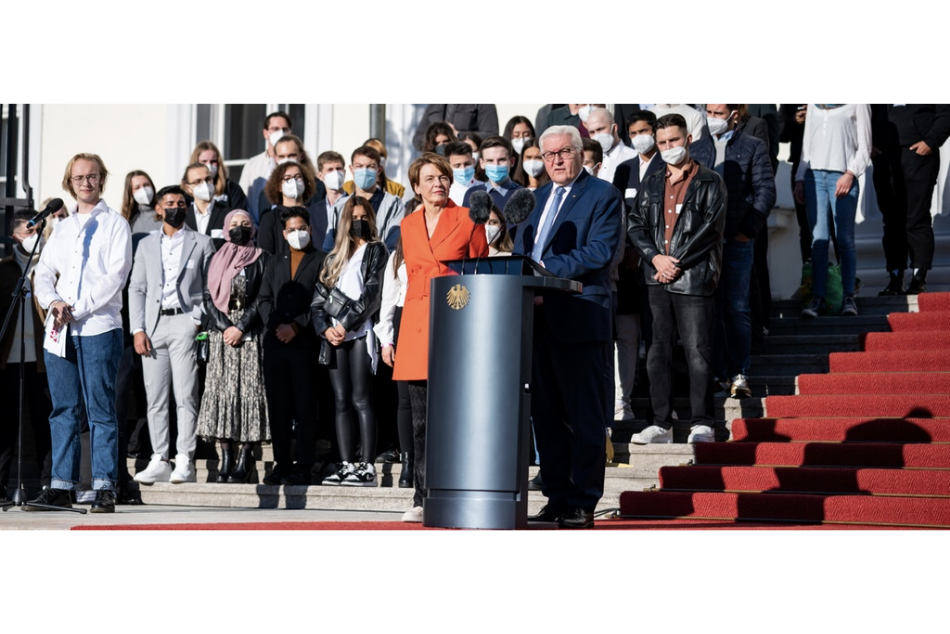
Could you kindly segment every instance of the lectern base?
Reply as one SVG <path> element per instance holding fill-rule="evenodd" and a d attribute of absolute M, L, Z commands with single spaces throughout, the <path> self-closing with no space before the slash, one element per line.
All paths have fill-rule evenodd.
<path fill-rule="evenodd" d="M 430 490 L 425 500 L 423 521 L 423 525 L 428 527 L 507 530 L 528 528 L 526 518 L 526 501 L 518 498 L 517 494 L 510 492 L 465 491 L 449 490 Z"/>

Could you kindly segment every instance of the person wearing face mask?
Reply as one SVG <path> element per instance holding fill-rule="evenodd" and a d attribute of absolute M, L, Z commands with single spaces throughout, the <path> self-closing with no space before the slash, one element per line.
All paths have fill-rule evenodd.
<path fill-rule="evenodd" d="M 473 132 L 483 137 L 498 134 L 499 127 L 496 106 L 492 104 L 429 104 L 422 116 L 413 136 L 412 144 L 415 149 L 424 152 L 433 150 L 426 147 L 427 128 L 435 122 L 445 122 L 452 134 L 452 141 L 462 133 Z"/>
<path fill-rule="evenodd" d="M 378 151 L 370 146 L 362 146 L 353 151 L 349 168 L 356 188 L 354 195 L 368 200 L 374 211 L 380 236 L 388 249 L 393 250 L 400 234 L 400 224 L 405 213 L 405 205 L 401 200 L 380 187 L 379 178 L 381 157 Z M 324 251 L 329 253 L 336 241 L 336 233 L 341 213 L 336 213 L 322 245 Z"/>
<path fill-rule="evenodd" d="M 316 180 L 311 171 L 294 161 L 290 161 L 281 164 L 272 172 L 264 191 L 273 207 L 262 214 L 258 235 L 258 244 L 266 253 L 275 254 L 287 248 L 287 243 L 283 236 L 283 223 L 282 214 L 289 207 L 306 206 L 304 201 L 309 200 L 313 196 Z"/>
<path fill-rule="evenodd" d="M 369 138 L 362 145 L 375 148 L 380 154 L 380 163 L 381 169 L 379 175 L 379 184 L 381 188 L 402 200 L 406 194 L 406 189 L 404 185 L 398 183 L 387 177 L 386 172 L 386 164 L 388 157 L 388 152 L 384 143 L 380 140 L 376 138 Z M 355 183 L 351 180 L 347 180 L 343 186 L 344 191 L 349 195 L 353 194 L 355 190 Z"/>
<path fill-rule="evenodd" d="M 640 259 L 635 248 L 627 240 L 624 255 L 618 269 L 617 294 L 615 362 L 615 403 L 614 420 L 628 420 L 634 418 L 630 400 L 636 377 L 640 340 L 642 321 L 640 308 L 645 302 L 645 290 L 640 273 Z M 628 136 L 637 155 L 633 158 L 620 164 L 615 171 L 613 185 L 624 194 L 625 218 L 636 208 L 638 195 L 647 177 L 664 170 L 665 165 L 656 148 L 655 141 L 656 116 L 648 110 L 640 110 L 628 115 Z"/>
<path fill-rule="evenodd" d="M 128 222 L 132 231 L 133 249 L 133 254 L 138 242 L 149 233 L 162 228 L 162 219 L 155 213 L 153 205 L 156 190 L 152 180 L 146 172 L 139 170 L 133 170 L 126 175 L 122 203 L 121 214 Z"/>
<path fill-rule="evenodd" d="M 458 136 L 458 140 L 465 143 L 471 147 L 472 151 L 472 159 L 475 165 L 475 173 L 474 177 L 477 182 L 485 182 L 488 180 L 484 170 L 480 164 L 480 158 L 479 149 L 483 139 L 478 134 L 470 133 L 463 133 Z M 420 204 L 420 201 L 416 201 L 415 205 Z M 407 207 L 411 206 L 407 201 Z"/>
<path fill-rule="evenodd" d="M 486 237 L 489 247 L 489 257 L 502 256 L 507 256 L 512 254 L 514 243 L 512 238 L 508 231 L 506 222 L 500 210 L 493 205 L 491 209 L 489 218 L 485 225 Z"/>
<path fill-rule="evenodd" d="M 706 120 L 701 111 L 692 105 L 684 104 L 654 104 L 649 110 L 655 114 L 658 119 L 668 114 L 678 114 L 684 118 L 687 122 L 689 133 L 692 138 L 693 145 L 704 138 L 703 137 L 708 136 L 708 131 L 706 128 Z"/>
<path fill-rule="evenodd" d="M 614 122 L 613 115 L 605 108 L 596 108 L 591 111 L 586 124 L 591 134 L 591 139 L 600 144 L 603 151 L 603 158 L 597 177 L 612 183 L 617 166 L 626 161 L 632 159 L 637 155 L 636 151 L 622 143 L 618 131 L 618 125 Z"/>
<path fill-rule="evenodd" d="M 254 472 L 254 446 L 270 439 L 264 383 L 261 338 L 262 325 L 257 300 L 268 258 L 267 254 L 252 244 L 255 231 L 252 218 L 247 211 L 238 209 L 230 212 L 224 223 L 228 230 L 225 245 L 212 256 L 208 271 L 208 284 L 203 293 L 204 308 L 208 317 L 209 349 L 205 387 L 197 422 L 197 436 L 219 442 L 221 455 L 216 482 L 249 482 Z M 233 458 L 235 447 L 241 445 L 236 465 Z"/>
<path fill-rule="evenodd" d="M 30 291 L 27 295 L 24 321 L 19 307 L 0 344 L 0 399 L 6 412 L 0 424 L 0 501 L 4 501 L 17 440 L 18 425 L 20 370 L 23 364 L 26 405 L 33 431 L 36 464 L 42 487 L 49 487 L 51 479 L 52 445 L 49 418 L 52 408 L 47 382 L 43 351 L 43 325 L 46 315 L 35 294 Z M 17 282 L 26 269 L 28 287 L 33 285 L 33 271 L 45 245 L 40 226 L 30 228 L 26 226 L 36 211 L 19 211 L 14 213 L 10 226 L 10 233 L 13 240 L 13 253 L 0 260 L 0 315 L 5 316 L 10 308 Z M 21 332 L 25 343 L 24 357 L 20 348 Z M 35 255 L 29 259 L 35 247 Z"/>
<path fill-rule="evenodd" d="M 722 266 L 722 253 L 726 214 L 726 188 L 721 177 L 714 171 L 700 165 L 689 156 L 690 137 L 686 120 L 677 113 L 658 118 L 656 125 L 656 145 L 667 168 L 646 177 L 634 208 L 627 215 L 628 237 L 638 251 L 652 319 L 652 338 L 647 354 L 647 367 L 654 418 L 651 425 L 631 437 L 634 444 L 669 443 L 673 441 L 672 357 L 677 331 L 685 349 L 689 375 L 691 416 L 689 443 L 714 441 L 713 356 L 714 295 Z"/>
<path fill-rule="evenodd" d="M 443 121 L 437 121 L 429 125 L 425 132 L 424 140 L 422 147 L 422 152 L 433 152 L 445 157 L 445 148 L 448 144 L 458 140 L 456 133 L 449 124 Z"/>
<path fill-rule="evenodd" d="M 550 112 L 547 118 L 545 127 L 551 127 L 557 125 L 570 125 L 576 127 L 583 138 L 590 138 L 590 133 L 586 125 L 590 113 L 595 106 L 604 107 L 605 104 L 568 104 L 565 106 L 554 109 Z M 539 129 L 539 134 L 544 132 Z"/>
<path fill-rule="evenodd" d="M 247 209 L 248 199 L 241 186 L 228 178 L 228 169 L 217 146 L 211 140 L 205 140 L 198 143 L 193 150 L 189 160 L 189 164 L 201 163 L 207 166 L 214 180 L 214 197 L 235 209 Z"/>
<path fill-rule="evenodd" d="M 310 212 L 315 224 L 322 222 L 325 228 L 318 235 L 320 239 L 317 244 L 323 245 L 326 238 L 327 230 L 339 215 L 346 200 L 351 193 L 346 191 L 346 183 L 353 184 L 353 181 L 346 181 L 346 167 L 345 158 L 336 151 L 327 151 L 320 154 L 317 161 L 317 177 L 323 184 L 326 190 L 326 194 L 322 207 Z M 352 190 L 355 191 L 355 183 Z"/>
<path fill-rule="evenodd" d="M 453 171 L 453 182 L 450 189 L 450 198 L 456 205 L 461 205 L 468 190 L 479 183 L 475 178 L 475 162 L 472 157 L 472 150 L 469 144 L 459 141 L 448 145 L 446 149 L 446 156 Z"/>
<path fill-rule="evenodd" d="M 511 178 L 529 190 L 534 191 L 548 183 L 550 179 L 545 170 L 538 139 L 530 139 L 523 148 L 520 160 Z"/>
<path fill-rule="evenodd" d="M 382 278 L 389 254 L 378 236 L 372 206 L 365 198 L 354 196 L 347 200 L 340 217 L 339 232 L 333 249 L 326 257 L 313 294 L 311 308 L 314 331 L 322 338 L 319 359 L 321 364 L 328 367 L 336 407 L 335 426 L 341 462 L 337 471 L 323 480 L 323 485 L 362 486 L 377 486 L 374 460 L 376 455 L 377 421 L 372 402 L 372 385 L 378 362 L 376 337 L 373 328 L 374 317 L 381 305 Z M 357 445 L 360 458 L 357 462 Z"/>
<path fill-rule="evenodd" d="M 510 175 L 515 163 L 512 146 L 508 140 L 501 136 L 493 136 L 485 139 L 479 147 L 479 163 L 485 172 L 487 181 L 484 185 L 477 183 L 466 192 L 463 200 L 462 207 L 469 207 L 471 203 L 471 196 L 476 190 L 488 191 L 495 206 L 500 209 L 504 209 L 508 201 L 516 190 L 523 186 L 512 179 Z"/>
<path fill-rule="evenodd" d="M 192 197 L 193 201 L 187 208 L 185 222 L 191 230 L 211 238 L 215 249 L 220 248 L 224 243 L 224 218 L 231 209 L 226 202 L 214 199 L 214 180 L 208 167 L 201 163 L 193 163 L 188 166 L 182 178 L 180 185 L 185 194 Z"/>
<path fill-rule="evenodd" d="M 242 170 L 239 184 L 241 189 L 246 193 L 249 207 L 247 208 L 253 216 L 256 223 L 259 219 L 260 210 L 258 204 L 260 193 L 264 188 L 271 173 L 276 166 L 276 157 L 275 147 L 278 141 L 284 136 L 292 133 L 292 121 L 288 114 L 282 111 L 277 111 L 266 115 L 263 125 L 262 135 L 266 145 L 265 151 L 249 159 L 247 163 Z"/>
<path fill-rule="evenodd" d="M 298 137 L 292 134 L 288 134 L 279 139 L 275 145 L 275 161 L 278 166 L 288 162 L 296 162 L 304 173 L 309 173 L 313 178 L 314 188 L 305 200 L 295 202 L 294 205 L 302 205 L 306 207 L 315 221 L 313 229 L 315 233 L 325 231 L 325 227 L 319 224 L 320 217 L 318 213 L 326 193 L 323 183 L 316 178 L 317 170 L 303 146 L 303 141 Z M 259 216 L 257 220 L 259 227 L 264 227 L 267 213 L 280 203 L 274 203 L 269 194 L 267 184 L 260 193 L 258 201 Z M 283 242 L 280 236 L 280 224 L 278 219 L 275 235 L 278 243 Z"/>
<path fill-rule="evenodd" d="M 591 176 L 597 178 L 601 167 L 603 159 L 603 149 L 600 143 L 589 138 L 582 138 L 583 152 L 582 168 Z"/>
<path fill-rule="evenodd" d="M 513 171 L 517 169 L 520 157 L 526 144 L 536 137 L 534 126 L 528 117 L 517 115 L 508 121 L 502 136 L 511 142 L 515 159 L 515 163 L 512 169 Z"/>
<path fill-rule="evenodd" d="M 135 352 L 141 356 L 148 406 L 148 423 L 153 453 L 147 467 L 135 475 L 135 481 L 145 484 L 160 482 L 182 483 L 196 481 L 195 465 L 198 370 L 195 358 L 195 334 L 205 323 L 203 294 L 207 284 L 207 271 L 215 251 L 211 238 L 189 229 L 185 221 L 187 210 L 184 190 L 176 185 L 161 188 L 156 195 L 156 211 L 164 220 L 162 231 L 152 233 L 142 240 L 135 254 L 129 289 L 129 312 Z M 177 439 L 174 471 L 170 464 L 168 394 L 171 387 L 177 407 Z"/>
<path fill-rule="evenodd" d="M 283 236 L 289 247 L 280 251 L 268 262 L 258 297 L 258 307 L 264 330 L 262 343 L 263 347 L 264 378 L 275 463 L 273 469 L 262 481 L 269 485 L 287 484 L 306 485 L 311 484 L 311 471 L 316 459 L 317 414 L 318 410 L 316 383 L 320 341 L 312 325 L 311 306 L 313 293 L 326 255 L 312 245 L 310 229 L 310 214 L 303 206 L 286 208 L 282 214 Z M 292 440 L 295 434 L 296 438 L 295 455 L 292 451 Z"/>

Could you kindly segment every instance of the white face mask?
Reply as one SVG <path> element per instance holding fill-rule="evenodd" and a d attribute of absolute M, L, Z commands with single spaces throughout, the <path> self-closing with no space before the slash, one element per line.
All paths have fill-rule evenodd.
<path fill-rule="evenodd" d="M 297 231 L 292 231 L 287 234 L 287 241 L 291 247 L 297 250 L 304 250 L 310 243 L 311 238 L 309 232 L 304 230 L 295 230 Z"/>
<path fill-rule="evenodd" d="M 386 158 L 384 157 L 380 157 L 380 159 L 379 164 L 380 168 L 385 168 L 386 164 Z"/>
<path fill-rule="evenodd" d="M 154 195 L 154 191 L 152 187 L 146 185 L 133 192 L 133 199 L 140 205 L 144 205 L 146 206 L 151 205 Z"/>
<path fill-rule="evenodd" d="M 339 170 L 335 170 L 324 175 L 324 183 L 327 189 L 337 191 L 342 189 L 344 178 L 344 172 Z"/>
<path fill-rule="evenodd" d="M 720 119 L 711 117 L 707 117 L 707 125 L 711 134 L 715 136 L 718 136 L 728 131 L 729 123 L 729 119 Z"/>
<path fill-rule="evenodd" d="M 583 168 L 589 175 L 593 176 L 594 174 L 594 170 L 592 166 L 584 165 Z"/>
<path fill-rule="evenodd" d="M 541 174 L 544 169 L 544 164 L 542 160 L 536 159 L 526 160 L 523 163 L 524 170 L 530 176 L 535 178 Z"/>
<path fill-rule="evenodd" d="M 473 151 L 472 156 L 473 160 L 476 165 L 478 164 L 479 158 L 480 155 L 478 151 Z"/>
<path fill-rule="evenodd" d="M 305 183 L 297 179 L 293 179 L 288 181 L 283 181 L 282 186 L 282 192 L 284 196 L 296 200 L 303 194 L 305 187 Z"/>
<path fill-rule="evenodd" d="M 666 164 L 676 166 L 683 162 L 687 155 L 687 151 L 685 147 L 681 146 L 680 147 L 676 147 L 666 150 L 661 151 L 661 157 Z"/>
<path fill-rule="evenodd" d="M 490 245 L 498 236 L 500 232 L 500 226 L 494 226 L 486 224 L 485 227 L 487 240 Z"/>
<path fill-rule="evenodd" d="M 213 190 L 209 184 L 205 181 L 198 185 L 193 187 L 193 195 L 196 199 L 207 202 L 212 199 Z"/>
<path fill-rule="evenodd" d="M 35 246 L 40 237 L 40 233 L 37 232 L 27 237 L 22 241 L 21 245 L 24 251 L 28 254 L 32 253 Z M 43 248 L 38 248 L 36 253 L 39 253 Z"/>
<path fill-rule="evenodd" d="M 636 151 L 641 154 L 645 154 L 651 151 L 655 146 L 655 140 L 653 135 L 642 134 L 631 137 L 631 144 Z"/>
<path fill-rule="evenodd" d="M 589 105 L 585 105 L 579 109 L 578 114 L 582 122 L 586 124 L 590 113 L 593 107 Z"/>
<path fill-rule="evenodd" d="M 291 132 L 286 133 L 282 131 L 276 131 L 269 134 L 269 142 L 272 147 L 275 147 L 277 143 L 281 138 L 290 133 Z"/>
<path fill-rule="evenodd" d="M 612 135 L 608 133 L 599 133 L 591 136 L 592 139 L 600 144 L 603 149 L 604 153 L 609 152 L 612 148 L 614 144 L 614 139 Z"/>
<path fill-rule="evenodd" d="M 512 139 L 511 143 L 515 152 L 519 155 L 521 154 L 525 145 L 532 139 L 529 137 L 523 137 L 521 138 Z"/>
<path fill-rule="evenodd" d="M 218 164 L 209 162 L 204 164 L 209 170 L 211 174 L 212 178 L 216 178 L 218 173 Z"/>

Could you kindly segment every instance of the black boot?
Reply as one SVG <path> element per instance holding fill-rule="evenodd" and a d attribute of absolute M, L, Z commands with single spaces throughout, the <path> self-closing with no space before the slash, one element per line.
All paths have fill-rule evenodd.
<path fill-rule="evenodd" d="M 927 270 L 917 269 L 914 274 L 906 290 L 906 295 L 917 295 L 926 291 L 926 280 Z"/>
<path fill-rule="evenodd" d="M 413 479 L 414 463 L 413 452 L 401 452 L 401 473 L 398 482 L 398 488 L 414 488 Z"/>
<path fill-rule="evenodd" d="M 237 464 L 231 472 L 228 483 L 248 483 L 254 468 L 254 461 L 253 448 L 251 444 L 244 444 L 241 448 Z"/>
<path fill-rule="evenodd" d="M 885 289 L 878 293 L 879 296 L 899 296 L 904 295 L 904 285 L 903 287 L 904 270 L 893 272 L 889 272 L 889 282 Z"/>
<path fill-rule="evenodd" d="M 227 483 L 233 468 L 233 455 L 231 442 L 220 442 L 221 456 L 218 466 L 218 474 L 216 480 L 219 483 Z"/>

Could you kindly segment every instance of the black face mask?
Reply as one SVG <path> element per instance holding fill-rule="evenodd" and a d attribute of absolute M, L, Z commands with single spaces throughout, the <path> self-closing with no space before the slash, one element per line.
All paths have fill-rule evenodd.
<path fill-rule="evenodd" d="M 184 223 L 187 211 L 186 207 L 174 207 L 164 209 L 164 222 L 177 229 L 181 227 Z"/>
<path fill-rule="evenodd" d="M 353 220 L 350 229 L 350 235 L 355 239 L 360 239 L 369 240 L 371 232 L 369 222 L 363 218 L 359 220 Z"/>
<path fill-rule="evenodd" d="M 251 227 L 238 226 L 230 229 L 229 234 L 230 241 L 234 244 L 240 246 L 244 246 L 250 241 L 251 235 Z"/>

